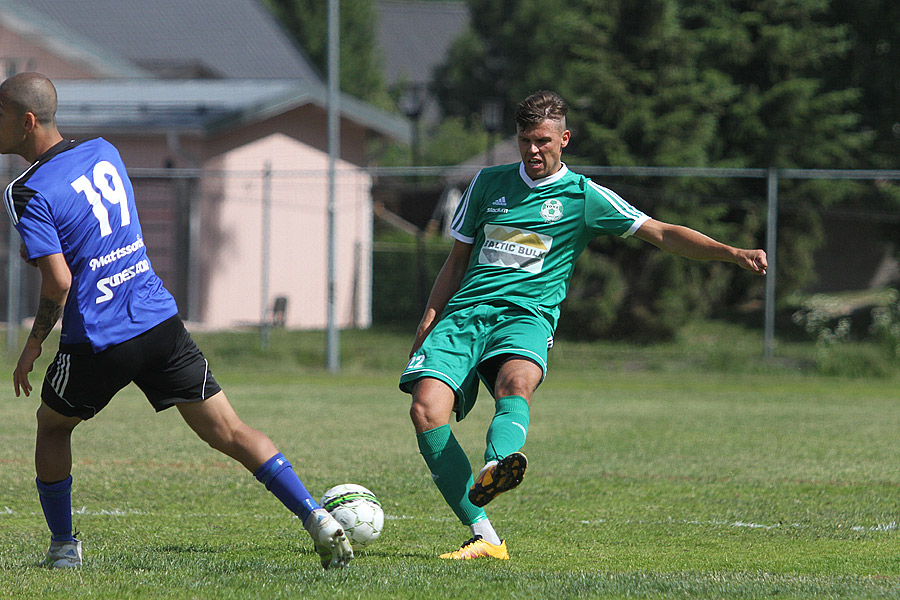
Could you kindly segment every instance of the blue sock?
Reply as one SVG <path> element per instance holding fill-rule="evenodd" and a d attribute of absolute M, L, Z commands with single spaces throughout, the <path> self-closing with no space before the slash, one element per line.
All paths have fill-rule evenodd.
<path fill-rule="evenodd" d="M 52 541 L 71 541 L 75 539 L 73 533 L 71 505 L 71 498 L 72 476 L 70 475 L 67 479 L 57 482 L 47 484 L 35 479 L 44 516 L 50 530 Z"/>
<path fill-rule="evenodd" d="M 291 465 L 282 454 L 278 453 L 265 462 L 254 474 L 258 481 L 264 484 L 267 490 L 271 491 L 288 509 L 299 517 L 303 523 L 311 512 L 320 507 L 311 496 L 293 470 Z"/>

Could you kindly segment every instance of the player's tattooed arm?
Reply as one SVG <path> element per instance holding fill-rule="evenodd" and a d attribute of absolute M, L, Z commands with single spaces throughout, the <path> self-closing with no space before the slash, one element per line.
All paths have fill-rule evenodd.
<path fill-rule="evenodd" d="M 29 380 L 29 374 L 33 369 L 35 362 L 42 352 L 42 344 L 59 319 L 63 306 L 58 300 L 45 296 L 42 292 L 36 316 L 30 333 L 23 348 L 15 369 L 13 373 L 13 384 L 16 397 L 20 397 L 20 392 L 29 397 L 33 386 Z"/>
<path fill-rule="evenodd" d="M 37 258 L 37 264 L 41 274 L 41 283 L 39 305 L 30 336 L 35 342 L 43 342 L 56 324 L 62 313 L 72 281 L 71 272 L 62 254 L 53 254 Z"/>
<path fill-rule="evenodd" d="M 39 342 L 44 341 L 60 318 L 63 307 L 57 300 L 41 295 L 37 312 L 29 337 Z"/>
<path fill-rule="evenodd" d="M 41 285 L 39 305 L 31 331 L 22 351 L 13 374 L 14 394 L 19 397 L 21 391 L 28 397 L 33 388 L 29 380 L 29 374 L 33 369 L 35 362 L 42 352 L 42 344 L 61 316 L 72 282 L 71 273 L 62 254 L 58 253 L 37 258 L 36 262 L 41 274 Z"/>

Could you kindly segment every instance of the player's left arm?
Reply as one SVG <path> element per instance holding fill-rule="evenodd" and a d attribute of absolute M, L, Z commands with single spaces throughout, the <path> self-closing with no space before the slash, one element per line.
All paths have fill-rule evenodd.
<path fill-rule="evenodd" d="M 766 253 L 760 249 L 741 249 L 721 243 L 693 229 L 656 220 L 651 218 L 642 224 L 633 235 L 668 252 L 695 260 L 715 260 L 733 263 L 749 271 L 762 275 L 766 275 L 767 263 Z"/>
<path fill-rule="evenodd" d="M 33 389 L 27 377 L 33 369 L 34 363 L 41 354 L 43 342 L 52 330 L 62 313 L 72 281 L 71 273 L 63 255 L 58 253 L 34 259 L 41 274 L 40 301 L 32 328 L 21 354 L 13 374 L 14 391 L 18 398 L 21 390 L 28 397 Z"/>

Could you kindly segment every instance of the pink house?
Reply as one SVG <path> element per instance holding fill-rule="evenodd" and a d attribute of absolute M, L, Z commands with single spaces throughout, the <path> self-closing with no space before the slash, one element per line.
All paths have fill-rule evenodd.
<path fill-rule="evenodd" d="M 9 72 L 31 70 L 43 72 L 56 82 L 60 102 L 58 121 L 62 134 L 77 139 L 102 136 L 119 147 L 132 178 L 153 265 L 178 300 L 184 317 L 211 329 L 258 323 L 277 297 L 287 298 L 285 325 L 294 328 L 322 328 L 326 325 L 328 184 L 327 97 L 323 81 L 255 0 L 164 0 L 159 2 L 86 0 L 75 3 L 54 0 L 0 1 L 0 61 Z M 378 137 L 408 142 L 410 127 L 406 120 L 347 96 L 341 96 L 341 154 L 336 176 L 336 312 L 339 328 L 370 325 L 372 221 L 367 149 Z M 102 27 L 116 34 L 100 36 L 93 28 Z M 92 18 L 91 10 L 102 11 L 103 19 Z M 221 19 L 231 19 L 229 28 L 221 29 Z M 10 173 L 25 166 L 12 164 Z"/>

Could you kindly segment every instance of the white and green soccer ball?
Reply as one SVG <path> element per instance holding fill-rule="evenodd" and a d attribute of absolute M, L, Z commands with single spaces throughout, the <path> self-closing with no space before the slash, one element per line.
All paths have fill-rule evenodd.
<path fill-rule="evenodd" d="M 381 506 L 374 493 L 362 486 L 348 483 L 335 486 L 325 492 L 320 503 L 341 525 L 354 551 L 362 550 L 379 538 L 383 529 L 384 521 L 384 514 Z"/>

